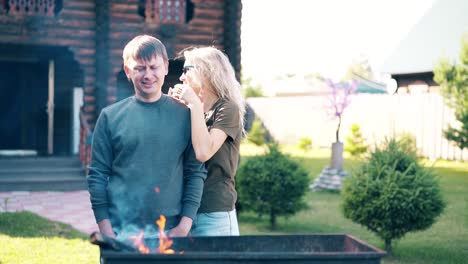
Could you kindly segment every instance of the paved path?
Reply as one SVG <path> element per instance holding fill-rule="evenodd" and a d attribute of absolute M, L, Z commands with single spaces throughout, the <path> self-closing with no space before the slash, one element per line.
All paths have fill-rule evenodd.
<path fill-rule="evenodd" d="M 19 211 L 30 211 L 48 219 L 69 224 L 76 229 L 88 234 L 98 230 L 91 207 L 88 191 L 54 192 L 21 192 L 0 192 L 0 211 L 16 212 Z"/>

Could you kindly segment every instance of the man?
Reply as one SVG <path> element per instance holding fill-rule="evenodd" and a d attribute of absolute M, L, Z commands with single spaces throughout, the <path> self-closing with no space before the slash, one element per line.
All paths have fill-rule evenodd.
<path fill-rule="evenodd" d="M 91 164 L 87 178 L 93 211 L 101 233 L 111 237 L 124 233 L 129 225 L 143 230 L 154 225 L 161 214 L 167 218 L 168 236 L 187 236 L 200 203 L 206 171 L 203 164 L 196 160 L 191 141 L 190 113 L 188 109 L 162 93 L 161 88 L 168 71 L 168 59 L 165 47 L 158 39 L 147 35 L 136 36 L 125 47 L 123 53 L 124 70 L 129 80 L 134 84 L 135 95 L 103 109 L 97 121 L 93 136 Z"/>

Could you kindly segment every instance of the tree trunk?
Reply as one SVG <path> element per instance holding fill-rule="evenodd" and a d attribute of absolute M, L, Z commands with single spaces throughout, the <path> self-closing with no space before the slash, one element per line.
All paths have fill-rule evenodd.
<path fill-rule="evenodd" d="M 385 246 L 387 254 L 391 256 L 392 254 L 393 256 L 392 248 L 391 239 L 385 239 Z"/>
<path fill-rule="evenodd" d="M 272 230 L 275 230 L 277 226 L 276 216 L 275 212 L 271 211 L 270 214 L 270 226 Z"/>
<path fill-rule="evenodd" d="M 339 133 L 341 125 L 341 116 L 339 116 L 339 120 L 336 132 L 336 142 L 340 142 L 339 137 Z"/>

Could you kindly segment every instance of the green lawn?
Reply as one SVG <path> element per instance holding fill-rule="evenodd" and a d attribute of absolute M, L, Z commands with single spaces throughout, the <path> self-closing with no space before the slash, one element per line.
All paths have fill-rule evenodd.
<path fill-rule="evenodd" d="M 423 232 L 411 233 L 394 244 L 394 258 L 385 257 L 383 263 L 401 264 L 452 263 L 464 263 L 468 256 L 468 163 L 444 161 L 436 161 L 433 168 L 440 176 L 440 180 L 447 206 L 442 216 L 431 228 Z M 98 248 L 87 241 L 87 235 L 78 232 L 67 225 L 49 221 L 31 213 L 24 212 L 20 213 L 0 213 L 0 264 L 13 263 L 98 263 Z M 268 218 L 258 219 L 256 215 L 246 212 L 242 212 L 239 219 L 240 223 L 241 234 L 272 234 L 313 233 L 343 233 L 350 234 L 380 248 L 384 248 L 384 244 L 374 234 L 344 218 L 340 210 L 340 194 L 333 192 L 309 192 L 306 197 L 310 208 L 288 219 L 278 218 L 278 230 L 274 232 L 268 230 Z M 310 171 L 311 180 L 316 177 L 328 162 L 330 154 L 328 149 L 315 149 L 306 153 L 298 150 L 293 146 L 283 146 L 284 151 L 290 154 Z M 244 144 L 241 148 L 243 160 L 252 155 L 259 154 L 264 150 L 253 146 Z M 360 162 L 346 156 L 344 168 L 350 171 Z M 432 166 L 434 162 L 425 161 Z"/>
<path fill-rule="evenodd" d="M 75 230 L 69 225 L 51 221 L 29 212 L 20 212 L 16 213 L 0 213 L 0 264 L 32 263 L 30 264 L 41 263 L 98 263 L 99 253 L 98 247 L 91 245 L 88 241 L 88 236 Z"/>

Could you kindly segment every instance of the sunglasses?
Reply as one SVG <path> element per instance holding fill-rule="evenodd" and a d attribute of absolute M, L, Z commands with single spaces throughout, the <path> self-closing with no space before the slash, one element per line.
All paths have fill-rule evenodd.
<path fill-rule="evenodd" d="M 188 65 L 184 66 L 182 71 L 184 75 L 185 74 L 192 68 L 194 68 L 194 66 L 193 65 Z"/>

